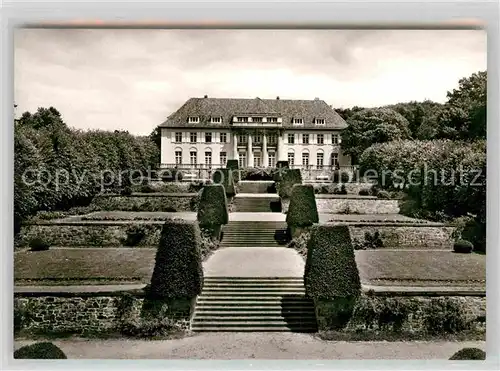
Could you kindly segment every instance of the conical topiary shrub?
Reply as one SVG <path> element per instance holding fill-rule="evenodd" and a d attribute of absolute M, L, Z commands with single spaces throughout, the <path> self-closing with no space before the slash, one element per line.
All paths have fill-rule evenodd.
<path fill-rule="evenodd" d="M 235 185 L 237 181 L 238 177 L 238 170 L 228 169 L 216 169 L 212 175 L 212 180 L 214 184 L 218 184 L 223 186 L 225 190 L 226 196 L 233 196 L 236 194 L 236 190 Z"/>
<path fill-rule="evenodd" d="M 48 342 L 41 342 L 21 347 L 14 352 L 14 358 L 17 359 L 67 359 L 67 358 L 63 351 L 58 347 L 52 343 Z"/>
<path fill-rule="evenodd" d="M 486 358 L 486 354 L 483 350 L 476 348 L 463 348 L 455 353 L 450 359 L 451 360 L 485 360 Z"/>
<path fill-rule="evenodd" d="M 276 188 L 280 197 L 286 199 L 290 198 L 292 193 L 293 187 L 296 184 L 302 184 L 302 177 L 300 169 L 293 169 L 281 168 L 275 172 L 275 176 L 273 177 L 277 184 Z"/>
<path fill-rule="evenodd" d="M 319 329 L 324 330 L 341 329 L 346 325 L 351 317 L 355 304 L 361 293 L 361 283 L 358 269 L 356 264 L 354 250 L 347 225 L 317 225 L 312 228 L 311 235 L 307 247 L 307 255 L 304 273 L 304 284 L 307 296 L 314 299 Z"/>
<path fill-rule="evenodd" d="M 187 298 L 193 298 L 200 294 L 203 284 L 203 275 L 201 253 L 200 247 L 201 241 L 200 231 L 197 223 L 180 220 L 169 220 L 163 225 L 159 244 L 156 255 L 155 264 L 148 293 L 154 298 L 170 299 Z"/>
<path fill-rule="evenodd" d="M 212 232 L 212 237 L 219 238 L 220 234 L 221 226 L 228 223 L 228 212 L 227 201 L 224 187 L 220 184 L 206 185 L 202 192 L 198 207 L 197 219 L 200 227 L 208 229 Z"/>
<path fill-rule="evenodd" d="M 314 223 L 318 223 L 319 219 L 315 198 L 313 186 L 311 185 L 305 185 L 295 184 L 293 187 L 288 211 L 286 221 L 292 233 L 292 237 L 297 237 L 293 230 L 312 226 Z"/>

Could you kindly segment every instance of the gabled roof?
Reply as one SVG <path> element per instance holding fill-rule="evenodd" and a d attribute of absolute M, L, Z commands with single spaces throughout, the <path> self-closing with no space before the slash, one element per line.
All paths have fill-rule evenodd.
<path fill-rule="evenodd" d="M 258 98 L 252 99 L 214 98 L 189 98 L 178 110 L 168 117 L 166 121 L 162 123 L 159 127 L 187 127 L 198 128 L 203 127 L 230 128 L 233 116 L 244 115 L 262 115 L 282 117 L 282 126 L 286 128 L 301 129 L 344 129 L 347 125 L 344 119 L 339 115 L 323 100 L 296 100 L 274 99 L 262 99 Z M 291 123 L 294 118 L 303 118 L 303 125 L 298 126 Z M 189 123 L 187 118 L 192 116 L 199 117 L 199 123 Z M 326 123 L 322 125 L 314 124 L 314 118 L 325 119 Z M 211 123 L 211 117 L 222 117 L 222 123 Z"/>

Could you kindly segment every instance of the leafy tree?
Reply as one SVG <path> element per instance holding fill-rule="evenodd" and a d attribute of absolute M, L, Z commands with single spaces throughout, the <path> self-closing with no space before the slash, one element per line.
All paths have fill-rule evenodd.
<path fill-rule="evenodd" d="M 334 110 L 345 120 L 348 120 L 352 115 L 364 109 L 364 108 L 356 106 L 355 106 L 351 108 L 338 108 Z"/>
<path fill-rule="evenodd" d="M 394 110 L 399 113 L 408 120 L 409 125 L 409 129 L 413 138 L 416 138 L 418 130 L 426 119 L 433 114 L 443 105 L 429 100 L 426 100 L 422 102 L 412 101 L 404 103 L 399 103 L 391 105 L 385 106 L 385 108 L 389 108 Z"/>
<path fill-rule="evenodd" d="M 352 157 L 354 164 L 364 150 L 375 143 L 382 143 L 402 139 L 406 139 L 410 138 L 410 132 L 408 128 L 408 121 L 400 114 L 392 109 L 384 108 L 368 108 L 357 112 L 350 117 L 348 121 L 348 127 L 342 131 L 342 141 L 341 145 L 344 152 Z"/>
<path fill-rule="evenodd" d="M 161 148 L 161 128 L 158 126 L 150 133 L 149 138 L 152 141 L 156 144 L 158 148 Z"/>

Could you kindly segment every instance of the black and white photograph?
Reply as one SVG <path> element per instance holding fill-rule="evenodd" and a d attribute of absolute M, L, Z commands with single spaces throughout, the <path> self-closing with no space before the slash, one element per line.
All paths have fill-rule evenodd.
<path fill-rule="evenodd" d="M 13 319 L 14 359 L 315 360 L 486 360 L 486 244 L 487 32 L 483 29 L 324 28 L 318 29 L 214 28 L 18 27 L 14 32 L 13 50 L 14 174 Z"/>

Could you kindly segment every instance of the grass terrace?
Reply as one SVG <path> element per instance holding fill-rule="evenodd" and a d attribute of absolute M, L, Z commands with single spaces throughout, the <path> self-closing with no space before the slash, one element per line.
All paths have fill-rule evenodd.
<path fill-rule="evenodd" d="M 356 261 L 363 285 L 386 286 L 436 287 L 451 288 L 455 287 L 466 288 L 485 289 L 486 275 L 486 255 L 477 253 L 467 254 L 459 254 L 452 251 L 436 250 L 431 251 L 415 250 L 355 250 Z"/>

